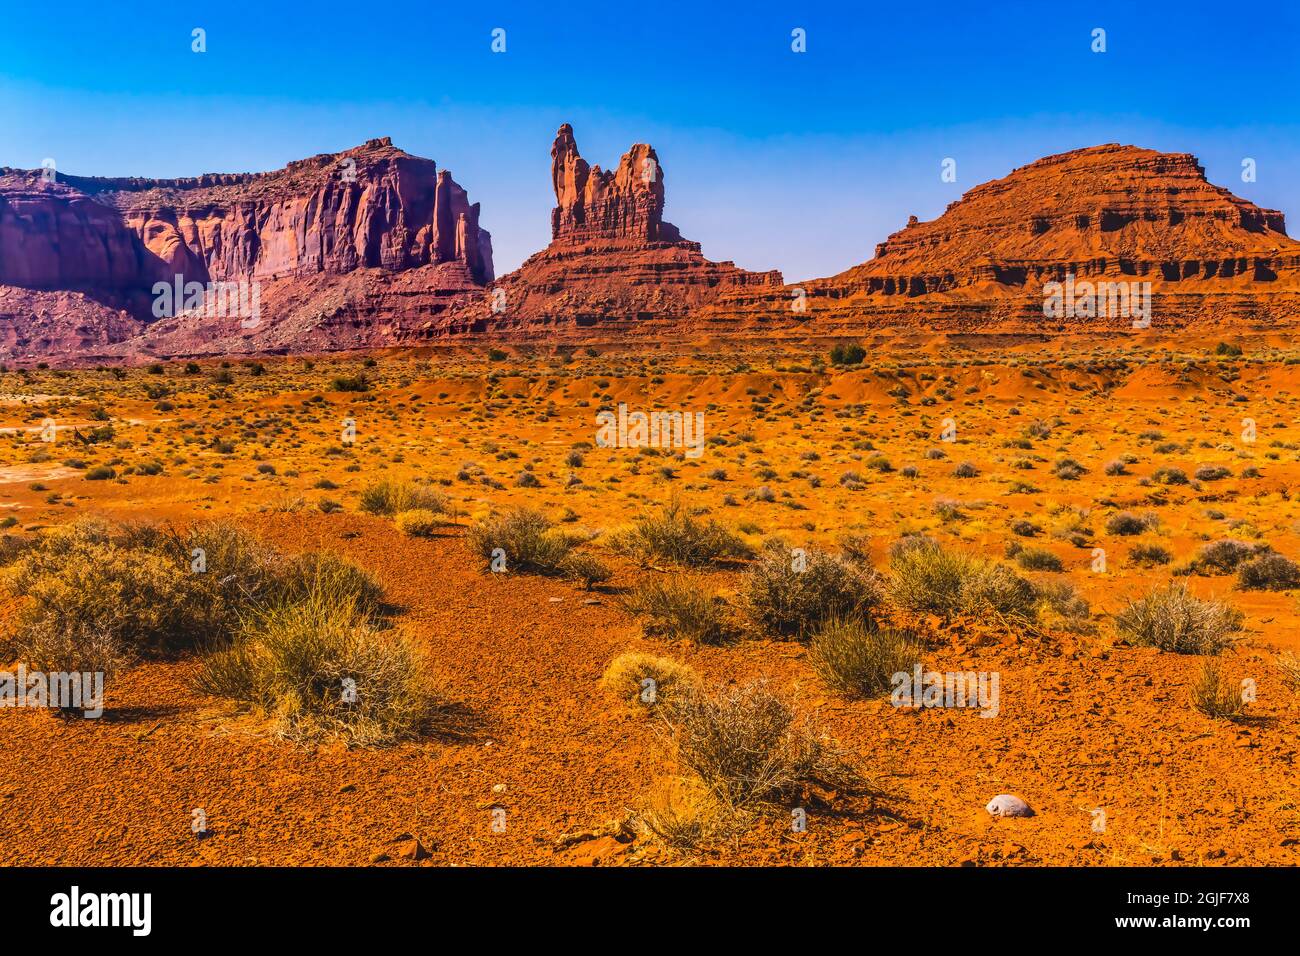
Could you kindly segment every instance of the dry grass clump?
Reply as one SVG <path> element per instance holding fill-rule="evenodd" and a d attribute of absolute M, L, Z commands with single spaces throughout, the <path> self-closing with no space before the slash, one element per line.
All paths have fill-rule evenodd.
<path fill-rule="evenodd" d="M 504 557 L 506 571 L 523 571 L 547 575 L 562 573 L 564 561 L 574 546 L 574 542 L 568 535 L 556 530 L 552 522 L 541 512 L 526 508 L 515 508 L 490 515 L 470 528 L 467 537 L 470 549 L 490 565 L 498 555 L 498 550 Z"/>
<path fill-rule="evenodd" d="M 394 480 L 388 479 L 369 485 L 362 491 L 359 508 L 364 512 L 392 517 L 404 511 L 425 510 L 440 514 L 448 513 L 448 497 L 423 482 Z"/>
<path fill-rule="evenodd" d="M 703 644 L 723 643 L 730 635 L 725 604 L 687 576 L 678 576 L 654 577 L 641 582 L 623 601 L 624 608 L 633 615 L 644 618 L 643 626 L 646 634 L 673 639 L 684 639 Z"/>
<path fill-rule="evenodd" d="M 1293 692 L 1300 693 L 1300 660 L 1292 651 L 1287 651 L 1280 654 L 1276 661 L 1284 685 Z"/>
<path fill-rule="evenodd" d="M 405 535 L 416 537 L 431 537 L 443 523 L 443 519 L 438 512 L 425 508 L 415 508 L 397 512 L 394 518 L 394 523 L 398 531 Z"/>
<path fill-rule="evenodd" d="M 102 673 L 105 686 L 131 662 L 131 656 L 119 639 L 101 632 L 63 629 L 47 620 L 39 620 L 23 630 L 20 640 L 0 641 L 0 657 L 15 656 L 31 668 L 48 673 Z"/>
<path fill-rule="evenodd" d="M 682 701 L 664 710 L 665 730 L 680 766 L 694 775 L 717 802 L 732 811 L 780 804 L 795 799 L 811 787 L 842 793 L 863 792 L 867 784 L 845 750 L 797 716 L 791 705 L 761 682 L 738 687 L 686 694 Z"/>
<path fill-rule="evenodd" d="M 718 803 L 717 799 L 698 778 L 686 776 L 660 778 L 637 811 L 636 818 L 642 829 L 673 849 L 685 851 L 694 850 L 702 843 L 731 835 L 738 829 L 739 822 L 733 813 Z"/>
<path fill-rule="evenodd" d="M 1012 622 L 1031 622 L 1035 619 L 1039 596 L 1034 586 L 1003 565 L 989 562 L 964 553 L 943 548 L 939 543 L 929 538 L 915 536 L 901 539 L 891 547 L 889 593 L 897 606 L 914 613 L 927 613 L 948 617 L 963 614 Z"/>
<path fill-rule="evenodd" d="M 827 687 L 850 697 L 868 697 L 887 692 L 891 688 L 893 675 L 900 672 L 910 672 L 921 657 L 924 642 L 910 632 L 875 626 L 860 620 L 831 620 L 820 626 L 809 647 L 809 659 L 814 669 Z"/>
<path fill-rule="evenodd" d="M 283 584 L 287 561 L 236 525 L 214 523 L 199 525 L 182 532 L 153 525 L 115 526 L 89 518 L 53 531 L 15 562 L 7 574 L 12 594 L 26 598 L 13 641 L 19 648 L 30 646 L 37 635 L 55 631 L 85 635 L 116 644 L 125 656 L 163 656 L 213 643 L 231 635 L 241 611 L 271 597 Z"/>
<path fill-rule="evenodd" d="M 1232 645 L 1245 617 L 1238 610 L 1223 602 L 1214 600 L 1204 601 L 1194 597 L 1184 583 L 1172 583 L 1166 588 L 1153 590 L 1144 597 L 1130 602 L 1115 618 L 1115 626 L 1120 635 L 1136 645 L 1158 647 L 1166 651 L 1193 654 L 1214 654 Z"/>
<path fill-rule="evenodd" d="M 631 526 L 610 536 L 610 546 L 616 550 L 645 562 L 661 561 L 691 567 L 701 567 L 720 560 L 752 557 L 752 550 L 742 538 L 714 521 L 700 522 L 690 516 L 680 501 L 673 499 L 658 514 L 644 517 Z"/>
<path fill-rule="evenodd" d="M 1217 719 L 1236 719 L 1244 713 L 1245 703 L 1240 687 L 1234 687 L 1212 660 L 1206 660 L 1197 681 L 1192 688 L 1191 701 L 1195 709 L 1206 716 Z"/>
<path fill-rule="evenodd" d="M 566 578 L 579 583 L 588 591 L 610 579 L 613 573 L 607 565 L 594 555 L 575 551 L 567 555 L 560 564 L 559 570 Z"/>
<path fill-rule="evenodd" d="M 288 560 L 279 577 L 274 595 L 267 603 L 302 600 L 317 591 L 324 589 L 342 600 L 354 603 L 360 612 L 369 615 L 378 615 L 384 611 L 384 589 L 367 571 L 336 555 L 326 552 L 310 552 Z"/>
<path fill-rule="evenodd" d="M 813 550 L 790 551 L 777 545 L 768 547 L 748 572 L 741 587 L 740 606 L 754 630 L 764 636 L 801 639 L 807 637 L 823 622 L 835 618 L 869 620 L 882 601 L 882 589 L 874 572 L 832 555 Z"/>
<path fill-rule="evenodd" d="M 1049 627 L 1080 634 L 1093 633 L 1096 629 L 1091 619 L 1091 609 L 1087 600 L 1081 596 L 1077 588 L 1068 582 L 1049 582 L 1035 587 L 1038 597 L 1038 606 L 1040 618 Z"/>
<path fill-rule="evenodd" d="M 692 668 L 673 659 L 636 652 L 628 652 L 620 655 L 612 660 L 599 681 L 601 687 L 632 707 L 647 710 L 661 705 L 670 706 L 680 701 L 683 696 L 699 686 L 700 678 Z"/>
<path fill-rule="evenodd" d="M 419 738 L 439 729 L 448 707 L 432 681 L 425 661 L 414 643 L 379 626 L 379 622 L 338 579 L 323 571 L 303 595 L 283 599 L 251 615 L 233 645 L 208 657 L 194 683 L 201 692 L 242 702 L 271 717 L 278 735 L 300 742 L 335 737 L 353 745 L 372 746 Z"/>

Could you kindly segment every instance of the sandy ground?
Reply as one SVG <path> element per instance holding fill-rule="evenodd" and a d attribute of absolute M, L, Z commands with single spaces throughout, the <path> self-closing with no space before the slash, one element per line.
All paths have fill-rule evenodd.
<path fill-rule="evenodd" d="M 1232 577 L 1190 577 L 1196 592 L 1226 599 L 1247 614 L 1245 641 L 1222 657 L 1228 674 L 1257 682 L 1245 721 L 1210 720 L 1187 702 L 1202 659 L 1117 644 L 1108 616 L 1212 540 L 1237 536 L 1300 558 L 1292 484 L 1299 476 L 1295 406 L 1300 370 L 1288 352 L 1259 341 L 1234 360 L 1212 355 L 1214 343 L 1025 345 L 991 351 L 920 341 L 848 371 L 813 364 L 826 349 L 786 345 L 665 350 L 651 361 L 613 348 L 563 357 L 547 350 L 492 361 L 472 350 L 386 356 L 373 368 L 351 359 L 266 361 L 264 372 L 205 364 L 199 373 L 8 372 L 0 392 L 40 398 L 1 409 L 0 503 L 17 536 L 88 514 L 175 522 L 229 515 L 288 551 L 331 549 L 375 572 L 400 610 L 395 624 L 427 647 L 440 677 L 464 708 L 459 736 L 380 750 L 308 749 L 270 737 L 263 722 L 189 689 L 196 660 L 140 664 L 110 688 L 107 714 L 98 721 L 62 720 L 27 710 L 0 710 L 0 862 L 11 864 L 405 864 L 392 842 L 410 833 L 431 853 L 423 864 L 733 863 L 822 865 L 1297 863 L 1300 814 L 1294 770 L 1300 700 L 1279 681 L 1276 652 L 1297 647 L 1295 593 L 1234 591 Z M 590 594 L 563 580 L 483 573 L 463 542 L 464 527 L 493 507 L 529 503 L 572 527 L 609 532 L 673 496 L 742 532 L 749 541 L 832 548 L 844 533 L 865 535 L 877 566 L 900 534 L 920 530 L 954 546 L 1000 559 L 1019 519 L 1042 528 L 1031 541 L 1062 559 L 1062 572 L 1022 572 L 1033 580 L 1070 580 L 1093 605 L 1093 633 L 1034 635 L 933 627 L 927 667 L 1001 673 L 1001 712 L 992 720 L 967 710 L 895 710 L 887 700 L 847 701 L 821 687 L 799 643 L 753 640 L 713 648 L 647 638 L 617 598 L 650 571 L 591 545 L 616 571 L 607 588 Z M 809 808 L 806 833 L 775 813 L 735 839 L 685 854 L 645 841 L 559 839 L 624 817 L 672 767 L 651 721 L 611 700 L 595 683 L 613 656 L 633 648 L 675 657 L 722 684 L 766 678 L 859 755 L 885 796 Z M 596 411 L 623 401 L 632 409 L 704 411 L 708 443 L 698 459 L 586 447 L 579 466 L 565 460 L 576 442 L 594 443 Z M 435 479 L 465 513 L 431 540 L 401 536 L 390 521 L 357 513 L 359 490 L 378 477 Z M 992 821 L 983 805 L 1001 792 L 1020 793 L 1038 812 L 1030 819 Z M 1195 469 L 1222 464 L 1232 476 L 1175 486 L 1147 480 L 1161 468 Z M 1105 520 L 1119 510 L 1159 515 L 1155 529 L 1133 537 L 1108 534 Z M 110 424 L 113 437 L 85 446 L 61 428 L 53 444 L 38 439 L 45 417 L 88 431 Z M 1138 542 L 1167 548 L 1174 564 L 1143 569 L 1127 558 Z M 363 394 L 328 390 L 334 376 L 361 374 L 373 383 Z M 1073 481 L 1052 472 L 1063 457 L 1088 469 Z M 739 582 L 733 569 L 706 576 L 723 593 Z M 190 829 L 193 810 L 204 810 L 210 833 L 197 840 Z M 1127 475 L 1106 475 L 1105 463 L 1130 453 Z M 97 464 L 114 468 L 116 478 L 85 480 Z M 145 461 L 162 465 L 158 475 L 128 473 Z M 528 464 L 540 487 L 516 486 Z M 974 465 L 974 478 L 953 475 L 960 462 Z"/>

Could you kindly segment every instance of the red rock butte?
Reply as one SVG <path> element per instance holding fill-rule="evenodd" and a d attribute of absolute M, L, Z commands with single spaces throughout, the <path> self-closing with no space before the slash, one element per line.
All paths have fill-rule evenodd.
<path fill-rule="evenodd" d="M 698 243 L 683 239 L 677 227 L 663 219 L 666 174 L 655 150 L 648 144 L 634 144 L 612 172 L 590 165 L 580 155 L 571 125 L 561 125 L 551 150 L 551 180 L 557 204 L 551 215 L 552 240 L 547 248 L 527 259 L 519 269 L 495 282 L 492 296 L 448 310 L 440 333 L 444 335 L 523 336 L 564 334 L 599 325 L 602 333 L 623 334 L 664 330 L 664 324 L 681 322 L 698 308 L 735 289 L 778 290 L 782 282 L 779 272 L 747 272 L 730 263 L 706 260 Z"/>

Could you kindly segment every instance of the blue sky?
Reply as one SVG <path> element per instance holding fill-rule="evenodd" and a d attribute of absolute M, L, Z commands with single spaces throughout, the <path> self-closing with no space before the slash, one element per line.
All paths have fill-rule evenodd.
<path fill-rule="evenodd" d="M 752 268 L 780 268 L 789 280 L 828 275 L 870 258 L 876 244 L 914 215 L 932 219 L 965 190 L 1048 153 L 1113 141 L 1197 154 L 1212 180 L 1300 224 L 1300 3 L 1148 2 L 680 3 L 675 1 L 562 4 L 314 3 L 196 3 L 69 0 L 56 5 L 9 2 L 0 22 L 0 164 L 35 168 L 48 156 L 69 174 L 165 176 L 271 169 L 302 156 L 341 149 L 380 135 L 449 169 L 483 207 L 483 224 L 493 232 L 499 274 L 549 240 L 549 146 L 559 123 L 572 122 L 584 158 L 609 168 L 634 141 L 653 143 L 666 172 L 667 216 L 712 257 Z M 191 29 L 207 31 L 207 53 L 191 53 Z M 807 30 L 807 53 L 791 52 L 791 29 Z M 940 182 L 940 163 L 957 160 L 957 183 Z M 1242 158 L 1257 160 L 1257 182 L 1241 182 Z M 491 53 L 491 31 L 506 29 L 506 53 Z M 1106 30 L 1106 53 L 1090 51 L 1094 28 Z"/>

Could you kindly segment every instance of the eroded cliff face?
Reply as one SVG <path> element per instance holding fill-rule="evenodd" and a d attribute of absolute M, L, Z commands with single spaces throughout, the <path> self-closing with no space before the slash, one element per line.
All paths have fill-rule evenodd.
<path fill-rule="evenodd" d="M 480 224 L 480 208 L 446 170 L 396 148 L 384 137 L 342 153 L 317 155 L 262 174 L 213 174 L 187 179 L 159 180 L 58 175 L 52 183 L 40 172 L 0 169 L 0 284 L 24 291 L 7 295 L 10 354 L 36 350 L 42 341 L 49 349 L 74 348 L 77 341 L 101 346 L 142 334 L 141 347 L 150 351 L 159 335 L 180 352 L 204 355 L 228 336 L 206 316 L 173 316 L 159 329 L 126 319 L 151 319 L 154 283 L 258 283 L 265 302 L 295 302 L 310 314 L 330 315 L 340 297 L 332 287 L 351 272 L 412 273 L 427 286 L 406 296 L 417 315 L 493 280 L 491 236 Z M 360 305 L 358 322 L 334 328 L 339 340 L 295 322 L 298 334 L 320 348 L 353 348 L 375 337 L 353 334 L 376 318 Z M 280 317 L 272 312 L 238 337 L 249 350 L 278 345 L 288 331 L 272 332 Z M 22 335 L 25 308 L 42 331 L 40 335 Z M 318 309 L 301 300 L 310 289 L 323 297 Z M 79 293 L 46 302 L 40 297 L 46 293 Z M 61 313 L 69 328 L 57 328 Z"/>
<path fill-rule="evenodd" d="M 45 181 L 41 173 L 7 170 L 0 170 L 0 284 L 39 290 L 101 289 L 112 293 L 139 289 L 151 274 L 147 257 L 135 233 L 122 220 L 117 212 L 65 183 Z"/>
<path fill-rule="evenodd" d="M 479 209 L 446 170 L 438 171 L 433 161 L 406 154 L 385 137 L 339 154 L 325 154 L 298 161 L 272 173 L 173 180 L 97 179 L 65 176 L 65 182 L 115 210 L 168 276 L 179 271 L 198 282 L 278 278 L 323 272 L 341 274 L 363 267 L 394 271 L 447 262 L 461 262 L 479 284 L 492 279 L 490 235 L 479 226 Z"/>
<path fill-rule="evenodd" d="M 1132 327 L 1131 315 L 1077 315 L 1056 323 L 1044 315 L 1045 285 L 1056 282 L 1150 283 L 1154 299 L 1152 323 L 1180 326 L 1196 320 L 1280 321 L 1295 316 L 1300 282 L 1300 244 L 1286 235 L 1283 214 L 1259 207 L 1208 181 L 1194 156 L 1110 144 L 1047 157 L 970 190 L 933 222 L 912 221 L 877 246 L 874 258 L 837 276 L 797 283 L 776 294 L 744 290 L 717 303 L 700 318 L 704 324 L 816 323 L 863 327 L 906 324 L 964 328 L 1010 326 L 1034 332 L 1088 326 Z"/>
<path fill-rule="evenodd" d="M 747 272 L 730 263 L 706 260 L 699 244 L 683 239 L 677 227 L 664 220 L 665 182 L 664 169 L 653 147 L 636 143 L 610 172 L 589 164 L 581 156 L 570 124 L 560 126 L 551 150 L 551 180 L 557 204 L 551 214 L 552 240 L 547 248 L 529 258 L 518 270 L 494 282 L 486 296 L 451 307 L 429 336 L 506 334 L 525 337 L 565 335 L 596 325 L 607 331 L 636 333 L 677 321 L 733 288 L 779 289 L 781 278 L 779 272 Z"/>

